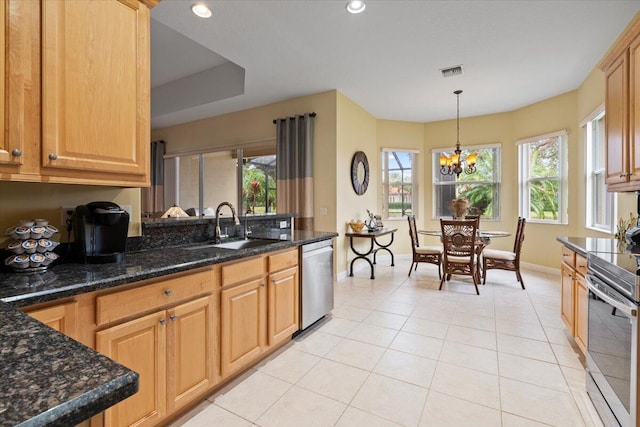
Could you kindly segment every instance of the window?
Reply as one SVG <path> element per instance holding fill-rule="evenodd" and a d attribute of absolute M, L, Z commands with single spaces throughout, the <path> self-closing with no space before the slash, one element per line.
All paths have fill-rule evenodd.
<path fill-rule="evenodd" d="M 567 224 L 566 211 L 566 178 L 565 174 L 566 168 L 566 130 L 554 133 L 531 138 L 516 142 L 519 146 L 519 184 L 520 188 L 519 195 L 519 214 L 531 221 Z"/>
<path fill-rule="evenodd" d="M 466 148 L 462 150 L 462 155 L 465 159 L 470 153 L 477 153 L 476 172 L 468 175 L 464 172 L 459 175 L 444 175 L 440 173 L 439 158 L 441 154 L 450 154 L 442 149 L 433 150 L 433 182 L 434 214 L 435 218 L 450 217 L 453 213 L 450 207 L 451 200 L 458 198 L 466 198 L 469 202 L 469 214 L 480 214 L 483 219 L 490 219 L 497 220 L 500 216 L 500 181 L 501 177 L 500 166 L 501 144 L 496 144 L 481 146 L 476 146 L 471 150 Z"/>
<path fill-rule="evenodd" d="M 602 105 L 582 123 L 585 129 L 586 147 L 586 208 L 586 227 L 610 233 L 614 233 L 615 204 L 616 206 L 615 193 L 607 192 L 605 181 L 605 163 L 606 159 L 605 132 L 605 113 Z"/>
<path fill-rule="evenodd" d="M 417 178 L 418 180 L 417 166 L 418 152 L 410 150 L 402 150 L 382 149 L 382 167 L 383 215 L 386 219 L 401 218 L 407 215 L 416 215 L 418 202 L 417 197 L 418 193 Z"/>
<path fill-rule="evenodd" d="M 246 214 L 263 214 L 276 212 L 276 155 L 269 155 L 243 159 L 243 185 L 242 192 L 244 209 Z"/>

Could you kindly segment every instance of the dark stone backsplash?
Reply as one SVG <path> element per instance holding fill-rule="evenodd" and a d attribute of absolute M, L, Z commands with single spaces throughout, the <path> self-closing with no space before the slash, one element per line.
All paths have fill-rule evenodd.
<path fill-rule="evenodd" d="M 182 246 L 190 244 L 211 242 L 215 240 L 215 233 L 216 219 L 211 217 L 203 218 L 187 218 L 145 219 L 142 223 L 142 236 L 127 238 L 127 252 L 136 252 L 144 250 L 171 247 Z M 273 234 L 275 231 L 279 232 L 290 233 L 292 220 L 296 215 L 286 214 L 240 217 L 240 225 L 234 225 L 232 218 L 226 217 L 220 218 L 220 228 L 223 234 L 228 234 L 228 239 L 237 239 L 243 237 L 245 227 L 247 227 L 251 235 Z M 284 229 L 279 226 L 283 220 L 287 224 Z"/>

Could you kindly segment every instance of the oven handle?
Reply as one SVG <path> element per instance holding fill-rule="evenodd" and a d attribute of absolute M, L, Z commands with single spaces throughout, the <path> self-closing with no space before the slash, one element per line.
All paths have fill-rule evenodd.
<path fill-rule="evenodd" d="M 588 289 L 594 293 L 597 296 L 612 306 L 619 310 L 620 310 L 631 317 L 637 317 L 637 309 L 633 308 L 630 306 L 617 301 L 601 291 L 594 285 L 591 279 L 592 275 L 587 275 L 585 278 L 587 283 Z"/>

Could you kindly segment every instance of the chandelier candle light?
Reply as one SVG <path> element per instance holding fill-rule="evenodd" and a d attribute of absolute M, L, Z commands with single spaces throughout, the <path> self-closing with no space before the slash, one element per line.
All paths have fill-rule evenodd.
<path fill-rule="evenodd" d="M 456 147 L 453 154 L 451 156 L 441 155 L 439 159 L 441 169 L 440 170 L 441 174 L 446 175 L 455 175 L 459 177 L 463 170 L 467 175 L 476 172 L 476 167 L 477 153 L 469 154 L 466 159 L 462 158 L 459 137 L 459 96 L 462 92 L 462 90 L 457 90 L 453 92 L 457 97 L 457 138 Z"/>

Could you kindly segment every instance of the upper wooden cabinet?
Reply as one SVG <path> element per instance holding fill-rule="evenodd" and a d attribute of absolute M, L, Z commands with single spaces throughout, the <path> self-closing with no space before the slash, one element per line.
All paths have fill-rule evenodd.
<path fill-rule="evenodd" d="M 150 12 L 146 1 L 128 0 L 94 1 L 90 0 L 25 2 L 20 0 L 3 0 L 5 33 L 3 74 L 6 88 L 3 107 L 0 111 L 5 117 L 4 137 L 0 145 L 0 180 L 94 184 L 128 186 L 145 186 L 149 184 L 148 164 L 150 135 Z"/>
<path fill-rule="evenodd" d="M 640 14 L 638 14 L 601 61 L 600 68 L 604 71 L 606 82 L 605 104 L 606 118 L 605 122 L 607 147 L 606 180 L 609 191 L 629 191 L 640 190 L 640 122 Z"/>

